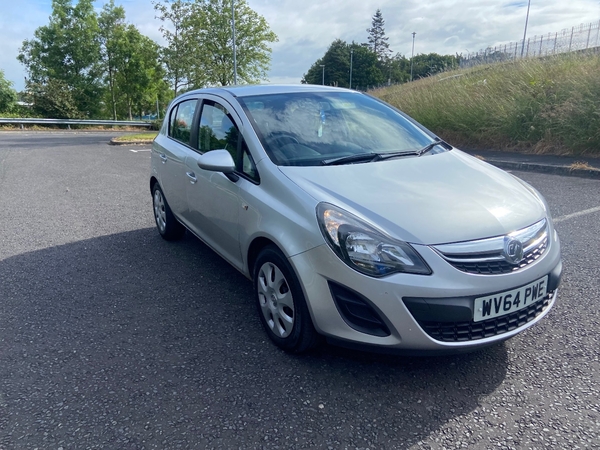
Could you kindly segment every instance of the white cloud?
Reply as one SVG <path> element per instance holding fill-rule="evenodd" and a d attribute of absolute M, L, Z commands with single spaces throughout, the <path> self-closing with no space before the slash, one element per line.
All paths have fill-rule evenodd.
<path fill-rule="evenodd" d="M 247 0 L 250 6 L 265 17 L 280 39 L 273 45 L 272 66 L 269 76 L 271 82 L 299 83 L 302 76 L 317 59 L 321 57 L 334 39 L 339 38 L 348 41 L 365 42 L 373 14 L 379 7 L 386 22 L 385 28 L 391 50 L 410 57 L 413 31 L 417 33 L 415 39 L 415 53 L 431 53 L 450 54 L 474 52 L 487 47 L 522 40 L 527 4 L 527 0 L 430 0 L 426 3 L 419 0 L 380 0 L 376 2 L 368 0 Z M 16 4 L 8 0 L 0 0 L 2 11 L 0 18 L 0 69 L 4 70 L 7 78 L 13 81 L 17 89 L 23 89 L 24 72 L 16 57 L 22 41 L 32 37 L 35 28 L 48 22 L 51 0 L 21 0 Z M 532 1 L 528 27 L 528 36 L 552 33 L 584 23 L 597 22 L 600 18 L 600 2 L 596 0 L 546 0 L 542 2 Z M 151 0 L 115 0 L 125 7 L 128 21 L 133 23 L 145 34 L 158 42 L 163 43 L 159 30 L 160 22 L 156 19 Z M 100 9 L 104 0 L 96 0 L 95 6 Z"/>

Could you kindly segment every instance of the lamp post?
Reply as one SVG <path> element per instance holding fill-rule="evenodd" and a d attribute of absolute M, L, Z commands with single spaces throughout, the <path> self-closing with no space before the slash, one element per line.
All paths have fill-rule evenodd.
<path fill-rule="evenodd" d="M 235 23 L 234 4 L 235 0 L 231 0 L 231 4 L 232 26 L 232 30 L 233 52 L 234 74 L 234 85 L 237 85 L 237 69 L 236 46 Z"/>
<path fill-rule="evenodd" d="M 349 89 L 352 89 L 352 81 L 353 63 L 353 49 L 351 49 L 350 69 Z"/>
<path fill-rule="evenodd" d="M 530 4 L 531 0 L 528 0 L 528 6 L 526 16 L 526 20 L 525 24 L 523 41 L 521 53 L 521 58 L 523 58 L 524 49 L 526 36 L 528 22 L 528 18 L 530 9 Z"/>
<path fill-rule="evenodd" d="M 413 68 L 414 50 L 414 45 L 416 32 L 413 32 L 412 34 L 413 38 L 412 45 L 411 64 L 411 69 L 410 80 L 412 83 L 413 79 Z"/>
<path fill-rule="evenodd" d="M 324 85 L 324 71 L 325 65 L 320 65 L 321 68 L 322 66 L 322 85 Z"/>

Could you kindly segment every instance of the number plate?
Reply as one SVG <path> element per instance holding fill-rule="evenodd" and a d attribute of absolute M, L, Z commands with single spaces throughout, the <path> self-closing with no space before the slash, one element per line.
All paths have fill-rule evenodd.
<path fill-rule="evenodd" d="M 515 312 L 528 306 L 545 297 L 547 293 L 547 287 L 548 275 L 538 280 L 516 289 L 484 297 L 476 298 L 474 304 L 474 322 L 477 322 L 494 318 Z"/>

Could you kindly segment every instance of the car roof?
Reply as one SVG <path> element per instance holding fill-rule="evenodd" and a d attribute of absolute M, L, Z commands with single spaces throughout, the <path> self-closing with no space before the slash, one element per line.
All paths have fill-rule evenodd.
<path fill-rule="evenodd" d="M 226 92 L 235 97 L 243 97 L 256 95 L 277 94 L 303 92 L 338 92 L 342 91 L 351 92 L 357 92 L 352 90 L 328 86 L 301 84 L 271 84 L 267 85 L 243 85 L 216 87 L 200 89 L 187 92 L 183 95 L 203 93 L 214 94 L 222 94 Z"/>

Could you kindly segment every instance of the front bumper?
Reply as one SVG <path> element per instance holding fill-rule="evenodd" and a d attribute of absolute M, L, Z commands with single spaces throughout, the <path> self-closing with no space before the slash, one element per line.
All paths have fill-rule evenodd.
<path fill-rule="evenodd" d="M 314 324 L 318 332 L 342 345 L 366 347 L 378 350 L 429 352 L 455 352 L 483 347 L 508 339 L 540 321 L 550 310 L 556 300 L 562 269 L 559 238 L 554 234 L 544 256 L 522 270 L 500 275 L 478 275 L 461 272 L 442 259 L 436 252 L 427 246 L 413 245 L 433 270 L 432 276 L 396 274 L 376 279 L 358 273 L 342 262 L 326 244 L 289 259 L 300 279 Z M 492 332 L 479 330 L 473 320 L 473 310 L 475 298 L 520 287 L 547 275 L 548 275 L 548 297 L 538 302 L 537 309 L 522 313 L 517 317 L 500 317 Z M 347 320 L 353 309 L 367 322 Z M 340 295 L 350 298 L 350 303 L 338 301 Z M 379 322 L 372 326 L 372 319 Z"/>

